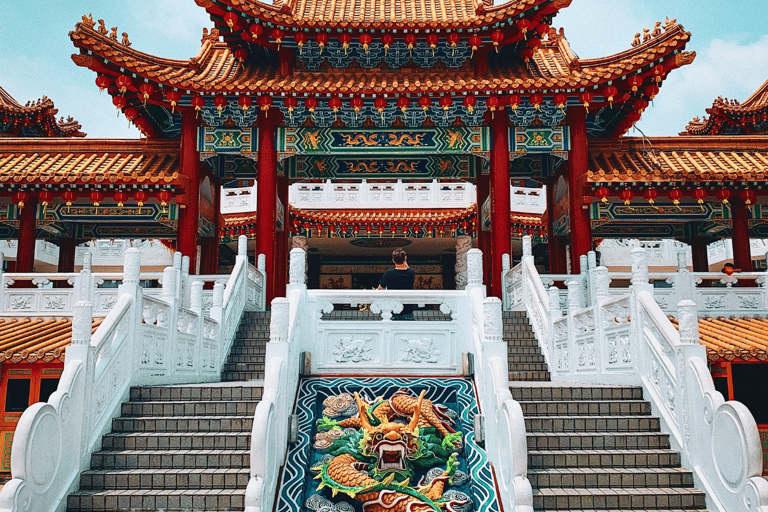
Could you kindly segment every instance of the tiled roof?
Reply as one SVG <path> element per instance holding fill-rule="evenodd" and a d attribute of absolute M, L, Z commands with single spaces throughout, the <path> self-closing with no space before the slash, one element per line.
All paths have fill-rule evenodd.
<path fill-rule="evenodd" d="M 632 72 L 656 62 L 684 48 L 691 35 L 679 25 L 672 25 L 661 35 L 648 42 L 616 55 L 604 58 L 578 61 L 563 37 L 556 35 L 537 49 L 530 66 L 521 63 L 491 68 L 484 77 L 478 78 L 471 67 L 452 69 L 403 69 L 385 73 L 348 69 L 313 71 L 295 70 L 289 77 L 280 76 L 276 68 L 256 66 L 251 59 L 240 64 L 226 44 L 213 42 L 206 37 L 196 58 L 184 61 L 163 59 L 135 51 L 80 22 L 70 36 L 82 53 L 72 57 L 78 65 L 100 70 L 104 67 L 102 59 L 146 79 L 184 90 L 218 92 L 233 94 L 238 92 L 265 93 L 287 92 L 296 93 L 337 93 L 341 94 L 376 93 L 409 93 L 457 91 L 489 91 L 575 89 L 594 86 L 618 79 Z M 688 64 L 695 54 L 683 52 L 673 56 L 676 65 Z"/>
<path fill-rule="evenodd" d="M 254 0 L 222 0 L 216 3 L 206 0 L 196 0 L 197 4 L 204 7 L 213 15 L 221 16 L 224 10 L 219 4 L 232 8 L 248 16 L 285 27 L 362 28 L 412 28 L 449 27 L 462 28 L 487 26 L 538 8 L 538 15 L 550 14 L 571 4 L 571 0 L 514 0 L 495 6 L 487 0 L 431 0 L 427 2 L 415 0 L 277 0 L 271 5 Z"/>
<path fill-rule="evenodd" d="M 744 121 L 748 124 L 754 124 L 755 120 L 749 119 L 750 116 L 763 113 L 768 109 L 768 79 L 755 93 L 742 104 L 735 100 L 730 100 L 720 97 L 715 100 L 712 107 L 706 110 L 710 117 L 704 119 L 694 118 L 686 127 L 687 134 L 695 135 L 716 134 L 722 132 L 723 126 L 734 123 L 741 124 L 741 118 L 748 117 Z M 760 117 L 759 121 L 764 123 L 767 119 Z"/>
<path fill-rule="evenodd" d="M 511 212 L 510 219 L 512 224 L 517 224 L 529 226 L 544 226 L 543 215 L 526 214 Z"/>
<path fill-rule="evenodd" d="M 45 96 L 41 99 L 21 105 L 6 91 L 0 86 L 0 126 L 6 123 L 2 120 L 4 116 L 29 119 L 28 126 L 36 125 L 37 132 L 44 136 L 49 135 L 42 127 L 46 119 L 51 129 L 50 136 L 65 137 L 85 137 L 84 133 L 80 132 L 81 125 L 70 116 L 66 121 L 63 117 L 57 121 L 55 117 L 58 112 L 54 107 L 53 101 Z"/>
<path fill-rule="evenodd" d="M 0 139 L 0 183 L 11 184 L 24 184 L 41 183 L 51 185 L 71 186 L 81 184 L 141 184 L 180 185 L 178 142 L 165 143 L 136 140 L 106 140 L 90 139 L 86 141 L 71 139 L 14 139 Z"/>
<path fill-rule="evenodd" d="M 64 350 L 71 344 L 72 324 L 71 319 L 53 319 L 31 318 L 26 317 L 16 319 L 0 318 L 0 362 L 20 363 L 19 362 L 33 363 L 38 361 L 45 362 L 56 360 L 64 361 Z M 93 333 L 103 321 L 99 319 L 94 321 L 92 328 Z"/>
<path fill-rule="evenodd" d="M 768 360 L 768 319 L 756 317 L 746 317 L 742 318 L 699 318 L 699 333 L 701 343 L 706 347 L 708 359 L 713 362 L 719 360 L 732 361 L 738 358 L 745 361 L 754 360 L 764 361 Z M 677 322 L 676 318 L 670 319 L 677 328 Z"/>
<path fill-rule="evenodd" d="M 588 181 L 592 183 L 663 182 L 750 181 L 768 182 L 768 136 L 720 137 L 680 137 L 590 139 Z"/>

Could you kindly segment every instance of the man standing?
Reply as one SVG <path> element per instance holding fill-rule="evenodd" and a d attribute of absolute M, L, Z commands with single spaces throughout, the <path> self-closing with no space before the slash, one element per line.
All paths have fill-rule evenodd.
<path fill-rule="evenodd" d="M 403 290 L 412 290 L 415 279 L 415 271 L 408 266 L 406 253 L 402 248 L 398 248 L 393 251 L 392 258 L 395 268 L 387 270 L 383 275 L 379 285 L 378 289 Z M 392 315 L 392 320 L 414 320 L 413 311 L 415 307 L 411 304 L 404 304 L 401 313 Z"/>

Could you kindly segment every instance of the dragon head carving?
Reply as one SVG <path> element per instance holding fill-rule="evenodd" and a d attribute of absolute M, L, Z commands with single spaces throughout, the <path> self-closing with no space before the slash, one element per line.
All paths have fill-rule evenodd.
<path fill-rule="evenodd" d="M 371 425 L 371 421 L 376 418 L 369 415 L 369 407 L 361 399 L 357 392 L 355 395 L 361 424 L 364 434 L 360 444 L 363 454 L 376 459 L 374 472 L 380 475 L 391 473 L 407 475 L 412 471 L 406 461 L 418 455 L 421 449 L 418 426 L 420 418 L 420 412 L 425 392 L 422 391 L 409 423 L 391 422 L 384 416 L 376 426 Z"/>

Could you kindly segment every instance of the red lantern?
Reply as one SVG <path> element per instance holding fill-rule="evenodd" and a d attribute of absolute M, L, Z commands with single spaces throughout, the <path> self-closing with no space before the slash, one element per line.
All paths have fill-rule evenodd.
<path fill-rule="evenodd" d="M 387 52 L 390 46 L 394 43 L 394 39 L 393 35 L 389 33 L 385 33 L 382 37 L 382 42 L 385 52 L 385 57 L 387 54 Z"/>
<path fill-rule="evenodd" d="M 342 102 L 340 98 L 337 96 L 333 96 L 329 99 L 328 103 L 329 107 L 333 110 L 334 113 L 337 113 L 342 106 Z"/>
<path fill-rule="evenodd" d="M 606 203 L 608 202 L 608 196 L 610 195 L 610 191 L 607 187 L 601 186 L 602 187 L 598 187 L 595 191 L 595 195 L 601 202 Z"/>
<path fill-rule="evenodd" d="M 128 200 L 128 196 L 126 192 L 122 191 L 116 191 L 113 196 L 114 200 L 118 203 L 118 207 L 123 207 L 125 202 Z"/>
<path fill-rule="evenodd" d="M 504 39 L 504 35 L 502 31 L 497 29 L 491 33 L 491 39 L 493 43 L 493 44 L 497 54 L 498 52 L 498 48 L 500 44 Z"/>
<path fill-rule="evenodd" d="M 707 192 L 704 188 L 699 187 L 695 189 L 694 190 L 692 194 L 693 198 L 698 202 L 698 204 L 702 205 L 707 196 Z"/>
<path fill-rule="evenodd" d="M 463 98 L 462 104 L 467 110 L 470 115 L 473 114 L 474 108 L 477 102 L 476 96 L 472 95 L 468 95 Z"/>
<path fill-rule="evenodd" d="M 319 103 L 317 99 L 313 96 L 310 96 L 305 99 L 305 108 L 312 114 L 313 114 Z"/>
<path fill-rule="evenodd" d="M 644 88 L 644 92 L 646 96 L 648 96 L 650 100 L 653 100 L 660 90 L 658 85 L 654 84 L 650 84 Z"/>
<path fill-rule="evenodd" d="M 244 48 L 239 48 L 234 51 L 234 57 L 241 63 L 243 63 L 246 58 L 247 58 L 249 54 L 247 50 Z"/>
<path fill-rule="evenodd" d="M 654 79 L 657 84 L 661 82 L 666 74 L 668 70 L 666 68 L 664 64 L 658 64 L 651 69 L 650 74 Z"/>
<path fill-rule="evenodd" d="M 223 109 L 227 104 L 227 100 L 224 96 L 219 94 L 220 95 L 216 95 L 213 99 L 213 104 L 217 109 L 219 115 L 221 115 Z"/>
<path fill-rule="evenodd" d="M 139 88 L 139 90 L 142 95 L 143 103 L 146 104 L 146 102 L 153 93 L 154 93 L 155 89 L 154 85 L 150 83 L 142 83 Z"/>
<path fill-rule="evenodd" d="M 633 198 L 634 198 L 634 192 L 630 189 L 625 189 L 620 192 L 619 197 L 624 203 L 625 206 L 628 206 Z"/>
<path fill-rule="evenodd" d="M 612 106 L 615 97 L 618 93 L 618 89 L 614 86 L 610 85 L 605 87 L 604 87 L 602 91 L 602 95 L 606 98 L 610 105 Z"/>
<path fill-rule="evenodd" d="M 89 197 L 94 207 L 98 207 L 100 204 L 104 199 L 104 194 L 98 190 L 95 190 L 90 193 Z"/>
<path fill-rule="evenodd" d="M 303 47 L 306 42 L 307 42 L 308 38 L 308 36 L 303 32 L 296 32 L 293 37 L 299 49 L 299 54 L 302 55 Z"/>
<path fill-rule="evenodd" d="M 725 188 L 720 188 L 716 193 L 716 198 L 721 202 L 727 205 L 731 196 L 731 192 L 730 190 Z"/>
<path fill-rule="evenodd" d="M 549 32 L 550 28 L 550 27 L 547 23 L 541 22 L 536 28 L 536 32 L 540 35 L 538 36 L 543 36 Z"/>
<path fill-rule="evenodd" d="M 383 97 L 377 97 L 374 101 L 374 106 L 377 110 L 381 116 L 382 120 L 384 120 L 384 110 L 386 109 L 387 105 L 387 100 Z"/>
<path fill-rule="evenodd" d="M 251 36 L 253 40 L 257 40 L 261 35 L 263 32 L 263 28 L 261 25 L 257 24 L 251 24 L 248 29 Z"/>
<path fill-rule="evenodd" d="M 501 99 L 497 96 L 490 96 L 486 101 L 486 105 L 491 112 L 493 120 L 495 117 L 495 111 L 503 107 Z"/>
<path fill-rule="evenodd" d="M 594 94 L 593 93 L 588 91 L 583 91 L 585 92 L 580 93 L 578 98 L 580 103 L 589 111 L 589 107 L 594 98 Z"/>
<path fill-rule="evenodd" d="M 342 33 L 339 37 L 339 42 L 341 43 L 345 53 L 345 55 L 347 54 L 349 46 L 351 42 L 351 35 L 348 33 Z"/>
<path fill-rule="evenodd" d="M 115 82 L 121 94 L 125 94 L 126 90 L 131 84 L 131 79 L 125 75 L 121 75 L 117 77 Z"/>
<path fill-rule="evenodd" d="M 326 32 L 321 32 L 316 35 L 315 39 L 320 49 L 320 53 L 321 55 L 325 46 L 329 41 L 329 36 Z"/>
<path fill-rule="evenodd" d="M 627 120 L 631 123 L 633 124 L 635 123 L 641 119 L 641 115 L 639 112 L 633 111 L 634 112 L 630 112 L 627 116 Z"/>
<path fill-rule="evenodd" d="M 522 102 L 522 97 L 518 94 L 512 94 L 508 96 L 508 101 L 507 101 L 510 107 L 513 111 L 516 111 L 518 107 Z"/>
<path fill-rule="evenodd" d="M 69 209 L 72 203 L 77 199 L 77 195 L 74 191 L 70 190 L 66 190 L 62 195 L 63 198 L 67 206 L 67 211 L 69 214 Z"/>
<path fill-rule="evenodd" d="M 44 208 L 45 207 L 46 207 L 53 201 L 54 197 L 53 193 L 48 190 L 42 190 L 38 195 L 40 201 Z"/>
<path fill-rule="evenodd" d="M 238 24 L 239 20 L 239 16 L 234 12 L 230 11 L 225 14 L 223 18 L 225 22 L 230 29 L 233 29 L 234 26 Z"/>
<path fill-rule="evenodd" d="M 25 203 L 29 201 L 29 195 L 26 191 L 20 190 L 13 194 L 12 201 L 17 205 L 19 209 L 23 209 Z"/>
<path fill-rule="evenodd" d="M 745 189 L 740 192 L 739 196 L 744 202 L 748 206 L 752 205 L 756 199 L 756 195 L 754 191 L 750 189 Z"/>
<path fill-rule="evenodd" d="M 426 94 L 424 94 L 418 98 L 418 104 L 423 110 L 425 112 L 428 110 L 432 103 L 431 97 Z"/>
<path fill-rule="evenodd" d="M 440 97 L 439 102 L 439 104 L 443 109 L 446 113 L 453 104 L 453 100 L 451 96 L 448 94 L 444 94 Z"/>
<path fill-rule="evenodd" d="M 294 109 L 298 106 L 298 101 L 296 97 L 290 96 L 285 98 L 284 102 L 284 106 L 288 109 L 290 119 L 293 120 L 293 113 Z"/>
<path fill-rule="evenodd" d="M 362 33 L 359 37 L 359 42 L 362 46 L 365 52 L 368 53 L 370 44 L 371 44 L 373 39 L 370 33 Z"/>
<path fill-rule="evenodd" d="M 461 39 L 460 35 L 456 32 L 450 32 L 447 37 L 447 41 L 450 45 L 452 49 L 452 55 L 455 55 L 455 51 L 457 46 L 461 40 Z"/>
<path fill-rule="evenodd" d="M 641 113 L 647 108 L 649 104 L 647 100 L 640 98 L 642 99 L 638 99 L 633 102 L 633 107 L 637 112 Z"/>
<path fill-rule="evenodd" d="M 398 99 L 397 102 L 397 106 L 405 115 L 405 113 L 407 109 L 410 105 L 410 101 L 409 97 L 405 95 L 401 95 Z"/>
<path fill-rule="evenodd" d="M 166 208 L 171 199 L 171 194 L 169 191 L 165 190 L 161 190 L 158 194 L 158 198 L 161 203 L 162 209 L 163 207 L 162 213 L 166 213 Z"/>
<path fill-rule="evenodd" d="M 169 101 L 172 107 L 172 113 L 175 113 L 175 107 L 181 99 L 181 92 L 173 90 L 166 91 L 166 100 Z"/>
<path fill-rule="evenodd" d="M 112 82 L 110 78 L 104 75 L 99 75 L 96 79 L 96 84 L 99 88 L 101 92 L 102 91 L 106 89 L 110 86 Z"/>
<path fill-rule="evenodd" d="M 674 206 L 679 206 L 681 200 L 683 196 L 683 194 L 681 190 L 677 188 L 672 188 L 668 193 L 668 198 L 673 201 Z"/>
<path fill-rule="evenodd" d="M 409 51 L 412 52 L 412 50 L 417 41 L 417 37 L 413 33 L 409 33 L 405 35 L 405 42 L 407 46 Z"/>
<path fill-rule="evenodd" d="M 112 99 L 113 104 L 116 108 L 120 110 L 124 108 L 127 104 L 127 99 L 123 96 L 114 96 Z"/>
<path fill-rule="evenodd" d="M 553 99 L 555 104 L 558 109 L 563 110 L 564 110 L 568 102 L 568 98 L 567 94 L 561 93 L 556 93 Z"/>
<path fill-rule="evenodd" d="M 469 39 L 469 44 L 471 48 L 471 58 L 473 57 L 474 53 L 482 44 L 482 39 L 479 35 L 475 34 L 473 34 Z"/>
<path fill-rule="evenodd" d="M 357 96 L 353 96 L 350 101 L 350 104 L 356 114 L 358 114 L 360 111 L 364 106 L 364 101 L 361 97 Z"/>
<path fill-rule="evenodd" d="M 258 97 L 257 102 L 259 107 L 261 111 L 265 112 L 265 117 L 268 116 L 268 112 L 273 103 L 272 97 L 268 95 L 263 95 Z"/>
<path fill-rule="evenodd" d="M 427 33 L 426 40 L 427 44 L 429 45 L 432 50 L 433 58 L 435 55 L 435 49 L 437 45 L 439 42 L 439 38 L 437 34 L 433 32 L 428 34 Z"/>
<path fill-rule="evenodd" d="M 129 121 L 132 121 L 138 117 L 138 111 L 133 107 L 129 107 L 124 110 L 124 114 Z"/>
<path fill-rule="evenodd" d="M 540 110 L 542 103 L 543 105 L 544 97 L 542 93 L 534 93 L 529 97 L 529 101 L 531 105 L 533 105 L 536 110 Z"/>
<path fill-rule="evenodd" d="M 531 25 L 532 25 L 530 21 L 524 18 L 522 19 L 517 20 L 516 25 L 517 29 L 523 33 L 525 39 L 527 39 L 527 32 L 531 29 Z"/>
<path fill-rule="evenodd" d="M 148 197 L 147 193 L 141 190 L 139 190 L 134 193 L 134 196 L 133 196 L 137 203 L 139 207 L 139 212 L 140 214 L 140 210 L 148 199 Z"/>
<path fill-rule="evenodd" d="M 520 52 L 520 55 L 523 59 L 526 64 L 528 64 L 532 58 L 533 56 L 533 50 L 530 48 L 525 47 L 527 48 L 523 48 Z"/>
<path fill-rule="evenodd" d="M 649 203 L 649 204 L 653 205 L 655 201 L 658 196 L 658 194 L 657 190 L 653 188 L 649 188 L 644 191 L 643 196 Z"/>
<path fill-rule="evenodd" d="M 640 85 L 642 85 L 643 81 L 642 77 L 638 75 L 632 75 L 627 78 L 627 84 L 631 87 L 631 91 L 633 92 L 637 92 Z"/>
<path fill-rule="evenodd" d="M 196 118 L 199 112 L 205 104 L 205 99 L 201 96 L 195 96 L 191 98 L 191 102 L 192 106 L 195 108 L 196 114 Z"/>
<path fill-rule="evenodd" d="M 527 46 L 530 48 L 535 50 L 537 48 L 541 46 L 541 39 L 537 37 L 533 37 L 527 41 Z"/>
<path fill-rule="evenodd" d="M 279 28 L 274 28 L 271 32 L 271 38 L 276 40 L 277 46 L 279 51 L 280 47 L 282 41 L 285 36 L 285 31 Z"/>

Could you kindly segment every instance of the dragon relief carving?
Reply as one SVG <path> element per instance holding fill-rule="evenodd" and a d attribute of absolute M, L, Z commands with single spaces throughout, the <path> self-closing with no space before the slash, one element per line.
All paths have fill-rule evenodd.
<path fill-rule="evenodd" d="M 365 512 L 458 512 L 470 502 L 468 496 L 445 489 L 457 478 L 457 453 L 462 445 L 462 433 L 453 431 L 453 419 L 446 413 L 448 409 L 425 399 L 423 390 L 417 399 L 401 389 L 388 399 L 378 398 L 369 403 L 355 393 L 358 415 L 339 421 L 324 417 L 319 420 L 314 448 L 328 453 L 312 470 L 320 481 L 318 491 L 328 487 L 335 498 L 339 492 L 361 503 Z M 416 471 L 423 471 L 428 468 L 431 479 L 422 476 L 418 486 L 409 484 L 416 476 Z"/>
<path fill-rule="evenodd" d="M 437 357 L 441 353 L 435 346 L 434 342 L 431 338 L 423 337 L 419 339 L 412 339 L 402 336 L 401 340 L 405 345 L 403 355 L 399 361 L 408 361 L 416 363 L 426 362 L 427 363 L 435 363 L 438 361 Z"/>

